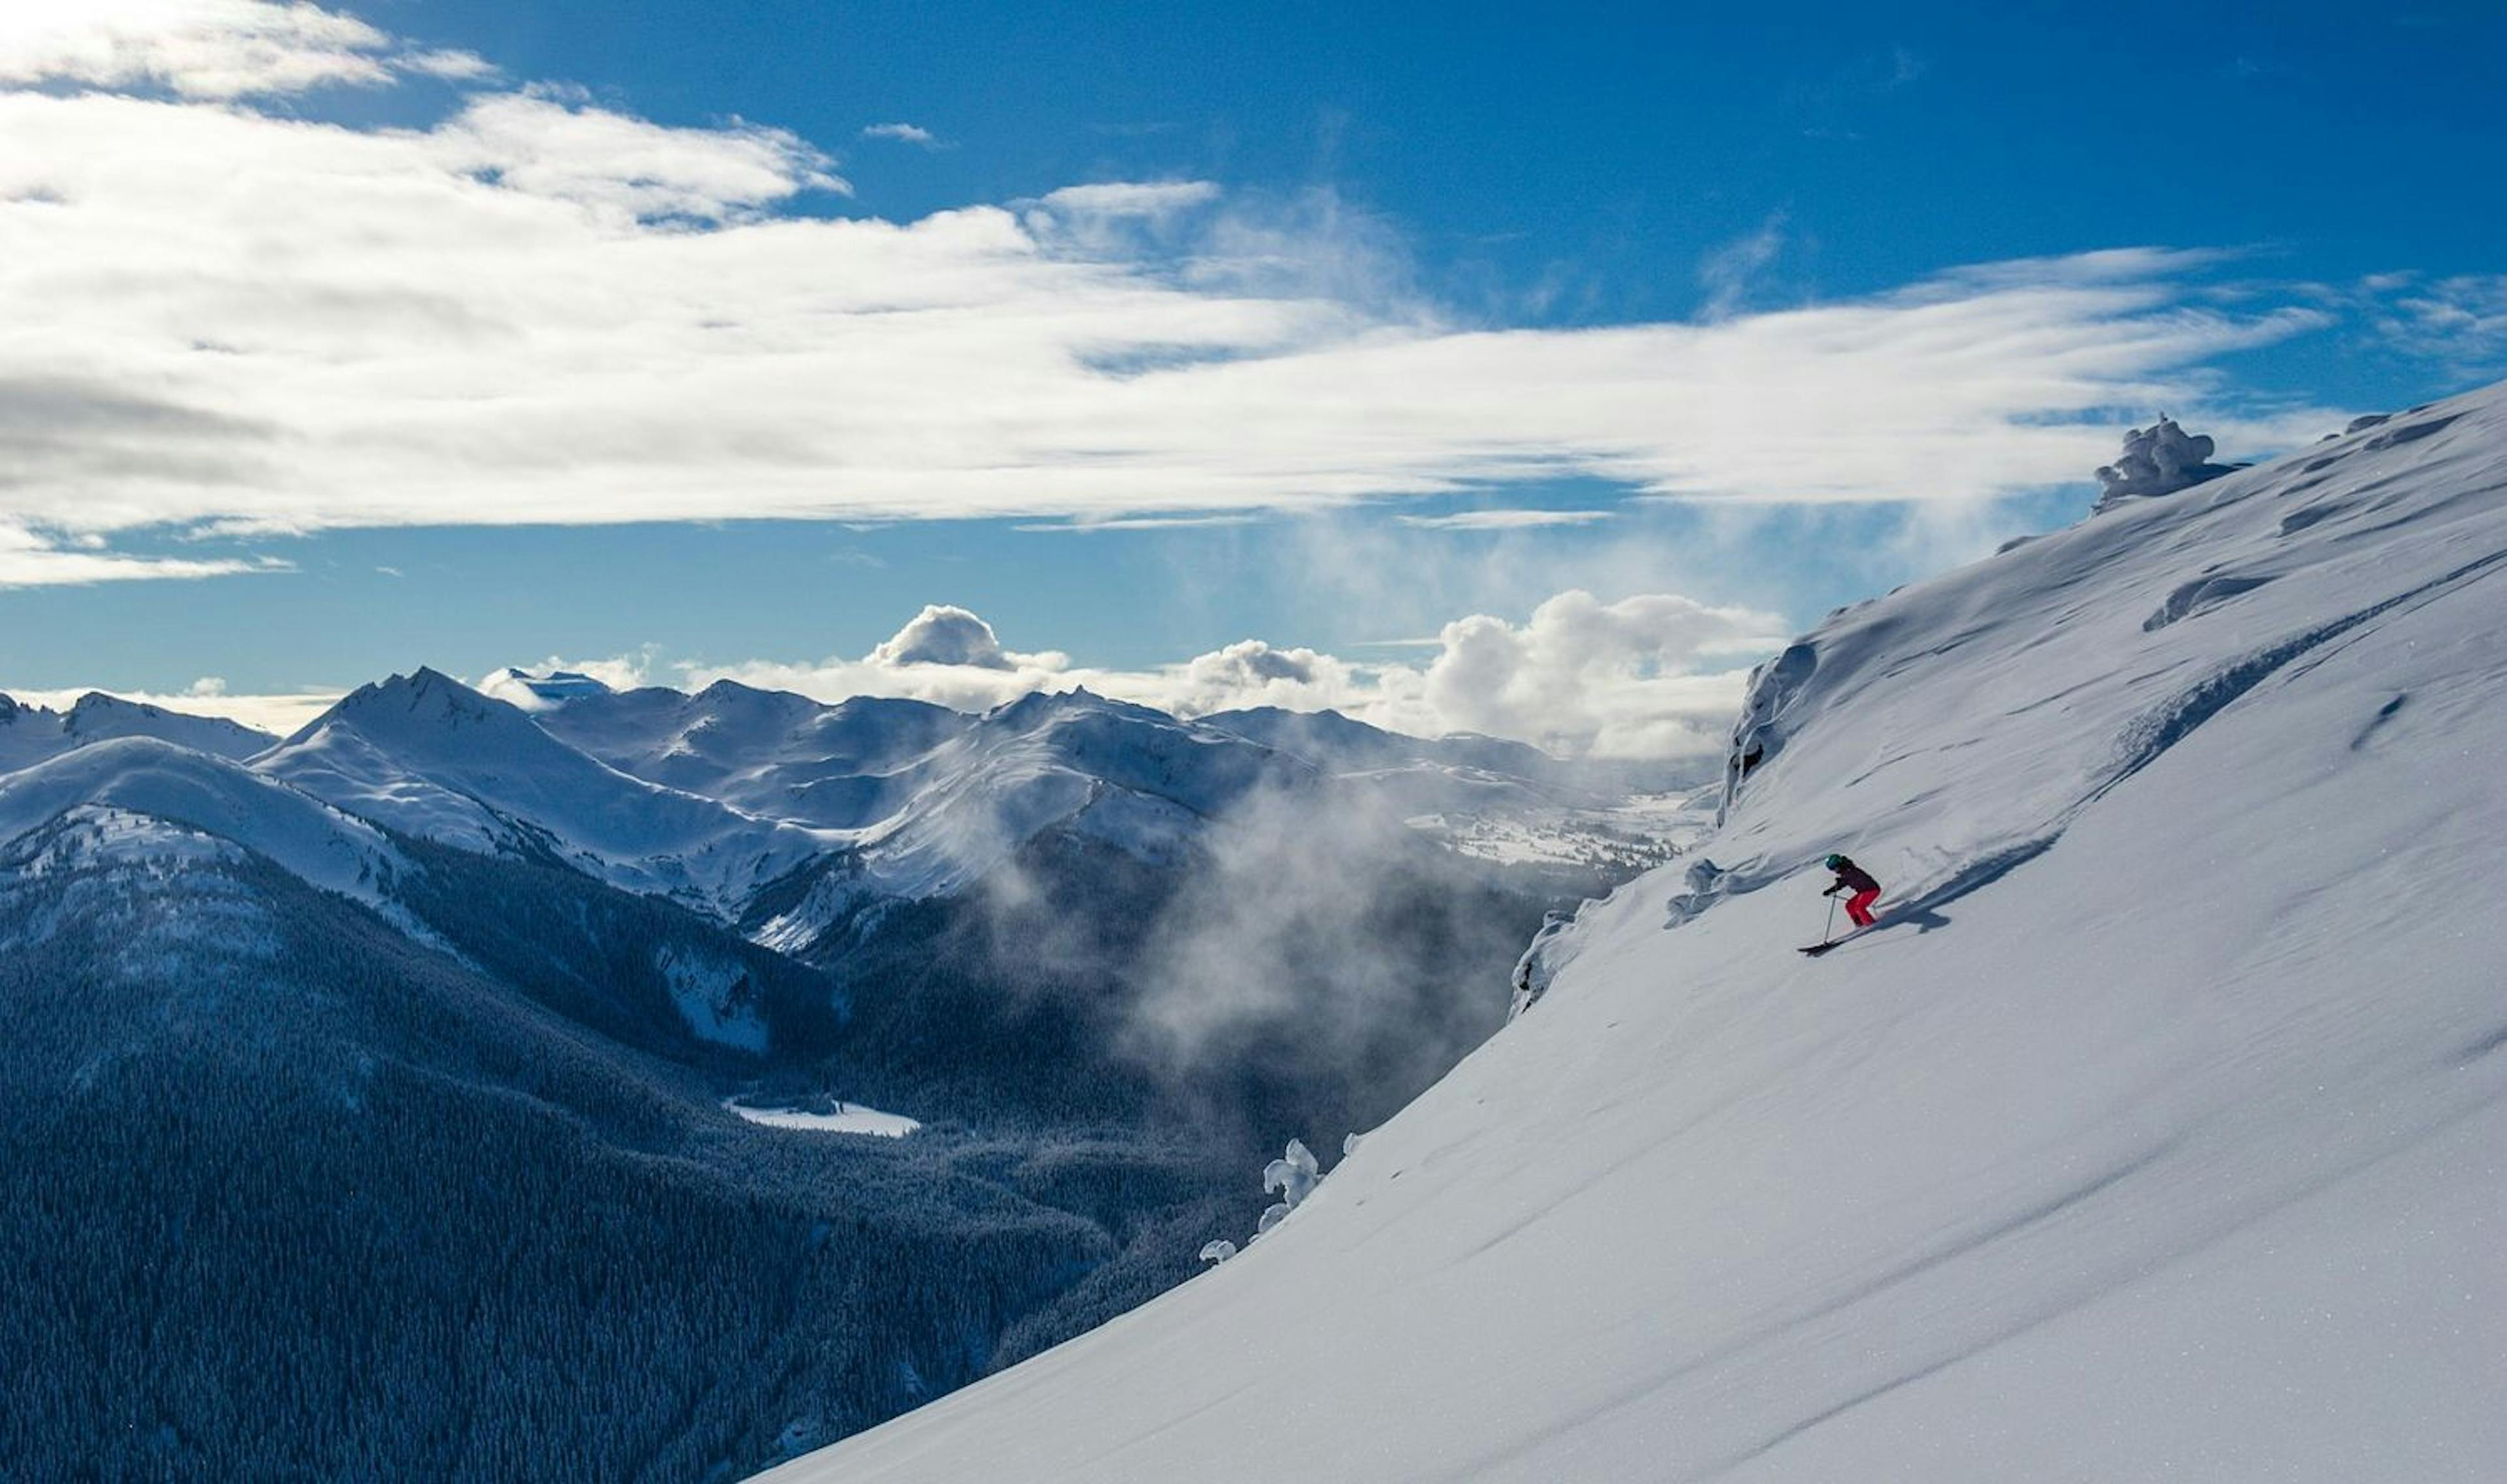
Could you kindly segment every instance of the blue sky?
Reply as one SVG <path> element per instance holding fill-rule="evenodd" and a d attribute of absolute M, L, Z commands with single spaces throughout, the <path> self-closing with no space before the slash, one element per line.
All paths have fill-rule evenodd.
<path fill-rule="evenodd" d="M 1169 705 L 1335 704 L 1394 724 L 1497 730 L 1567 746 L 1693 745 L 1770 633 L 2083 510 L 2121 429 L 2169 410 L 2245 457 L 2507 372 L 2505 22 L 2489 7 L 1744 7 L 1084 6 L 374 0 L 276 18 L 252 0 L 36 5 L 0 28 L 0 288 L 20 309 L 0 344 L 1 452 L 26 473 L 0 485 L 0 688 L 173 694 L 215 676 L 234 709 L 427 663 L 467 675 L 554 656 L 674 684 L 725 673 L 821 690 L 881 687 L 976 705 L 1017 685 L 1089 680 Z M 927 603 L 961 604 L 992 622 L 1006 658 L 972 676 L 866 663 Z"/>

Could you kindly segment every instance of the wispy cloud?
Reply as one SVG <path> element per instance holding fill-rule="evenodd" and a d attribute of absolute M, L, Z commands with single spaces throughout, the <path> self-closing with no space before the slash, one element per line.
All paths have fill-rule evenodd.
<path fill-rule="evenodd" d="M 410 74 L 470 82 L 494 75 L 494 68 L 472 54 L 410 48 L 360 19 L 311 4 L 284 4 L 262 0 L 15 0 L 0 19 L 0 82 L 51 82 L 105 88 L 156 88 L 189 98 L 219 100 L 299 94 L 326 87 L 382 87 Z"/>
<path fill-rule="evenodd" d="M 1616 513 L 1605 510 L 1513 509 L 1487 509 L 1434 516 L 1399 516 L 1400 524 L 1423 529 L 1472 531 L 1508 530 L 1585 525 L 1614 520 Z"/>
<path fill-rule="evenodd" d="M 262 111 L 253 98 L 449 69 L 360 21 L 309 5 L 131 0 L 112 32 L 9 23 L 0 92 L 0 381 L 94 419 L 79 436 L 0 403 L 0 522 L 55 572 L 193 577 L 239 568 L 74 550 L 54 540 L 160 526 L 237 532 L 369 526 L 805 518 L 846 522 L 1008 517 L 1107 530 L 1589 476 L 1649 495 L 1694 500 L 1967 502 L 2080 478 L 2110 452 L 2119 427 L 2161 407 L 2234 430 L 2214 357 L 2322 325 L 2320 310 L 2201 302 L 2198 257 L 2148 249 L 1980 267 L 1863 299 L 1689 323 L 1515 330 L 1460 325 L 1418 292 L 1398 233 L 1328 194 L 1242 199 L 1208 181 L 1100 182 L 903 223 L 782 214 L 795 195 L 846 189 L 824 153 L 787 132 L 744 124 L 668 128 L 554 87 L 484 87 L 428 128 L 353 127 Z"/>
<path fill-rule="evenodd" d="M 285 562 L 271 559 L 183 559 L 133 555 L 104 550 L 93 537 L 63 539 L 0 518 L 0 589 L 85 586 L 114 582 L 178 579 L 194 580 L 288 569 Z"/>
<path fill-rule="evenodd" d="M 2507 274 L 2466 274 L 2430 278 L 2412 273 L 2380 274 L 2363 281 L 2363 287 L 2377 304 L 2374 326 L 2388 343 L 2410 354 L 2451 366 L 2467 376 L 2493 374 L 2507 364 Z"/>
<path fill-rule="evenodd" d="M 1255 524 L 1259 518 L 1246 514 L 1206 514 L 1185 516 L 1144 515 L 1083 521 L 1020 524 L 1013 528 L 1021 531 L 1081 533 L 1238 526 Z"/>
<path fill-rule="evenodd" d="M 1698 279 L 1708 294 L 1700 311 L 1707 320 L 1726 319 L 1740 307 L 1784 246 L 1784 213 L 1771 214 L 1759 229 L 1709 253 L 1700 265 Z"/>
<path fill-rule="evenodd" d="M 859 131 L 861 138 L 910 144 L 928 150 L 936 150 L 949 147 L 948 143 L 926 128 L 908 123 L 897 122 L 867 126 Z"/>

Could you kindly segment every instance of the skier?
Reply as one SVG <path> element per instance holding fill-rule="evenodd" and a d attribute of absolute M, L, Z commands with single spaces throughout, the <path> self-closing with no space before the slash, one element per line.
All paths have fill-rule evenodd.
<path fill-rule="evenodd" d="M 1846 902 L 1847 915 L 1857 929 L 1871 926 L 1875 920 L 1870 908 L 1881 893 L 1881 884 L 1842 853 L 1830 853 L 1824 860 L 1826 868 L 1835 873 L 1837 879 L 1822 895 L 1831 896 L 1849 890 L 1853 893 Z"/>

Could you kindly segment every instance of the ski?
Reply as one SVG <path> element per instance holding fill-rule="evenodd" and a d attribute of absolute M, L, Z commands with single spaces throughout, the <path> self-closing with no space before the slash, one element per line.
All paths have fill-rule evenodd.
<path fill-rule="evenodd" d="M 1808 957 L 1816 958 L 1835 948 L 1854 940 L 1881 924 L 1876 923 L 1870 925 L 1850 929 L 1846 934 L 1816 944 L 1799 948 L 1797 951 Z"/>

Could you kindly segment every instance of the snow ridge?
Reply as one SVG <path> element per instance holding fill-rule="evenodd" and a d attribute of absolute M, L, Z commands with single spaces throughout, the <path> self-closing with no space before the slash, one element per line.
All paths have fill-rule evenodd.
<path fill-rule="evenodd" d="M 363 687 L 254 762 L 253 768 L 378 823 L 473 850 L 548 855 L 624 889 L 666 895 L 725 920 L 735 918 L 757 889 L 818 855 L 848 848 L 848 836 L 757 818 L 719 803 L 632 778 L 557 741 L 521 710 L 428 669 Z"/>

